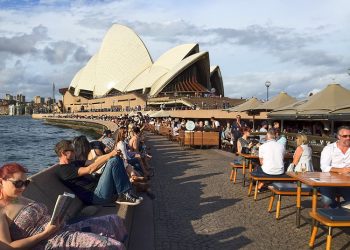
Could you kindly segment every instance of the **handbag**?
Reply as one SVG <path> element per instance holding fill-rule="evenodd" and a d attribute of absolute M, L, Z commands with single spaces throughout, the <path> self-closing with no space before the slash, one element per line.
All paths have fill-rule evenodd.
<path fill-rule="evenodd" d="M 291 162 L 287 169 L 287 172 L 294 172 L 295 165 L 292 163 Z"/>
<path fill-rule="evenodd" d="M 242 147 L 241 152 L 244 154 L 250 154 L 250 149 L 247 147 Z"/>

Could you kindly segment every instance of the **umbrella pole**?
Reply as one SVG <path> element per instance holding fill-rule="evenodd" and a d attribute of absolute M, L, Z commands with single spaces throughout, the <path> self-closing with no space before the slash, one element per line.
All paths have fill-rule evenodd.
<path fill-rule="evenodd" d="M 253 115 L 253 131 L 255 131 L 255 115 Z"/>
<path fill-rule="evenodd" d="M 331 135 L 335 134 L 334 133 L 334 120 L 332 120 L 331 123 Z"/>
<path fill-rule="evenodd" d="M 281 120 L 281 134 L 283 132 L 284 128 L 284 120 Z"/>

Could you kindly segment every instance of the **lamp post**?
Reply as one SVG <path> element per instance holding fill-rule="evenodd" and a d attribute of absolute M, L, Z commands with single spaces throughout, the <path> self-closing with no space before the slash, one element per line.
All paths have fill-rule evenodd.
<path fill-rule="evenodd" d="M 176 108 L 177 105 L 176 104 L 178 93 L 176 91 L 174 92 L 175 102 L 175 111 L 177 107 Z"/>
<path fill-rule="evenodd" d="M 269 98 L 269 87 L 271 86 L 271 82 L 270 81 L 266 81 L 265 84 L 265 85 L 267 89 L 267 97 L 266 99 L 268 102 Z"/>

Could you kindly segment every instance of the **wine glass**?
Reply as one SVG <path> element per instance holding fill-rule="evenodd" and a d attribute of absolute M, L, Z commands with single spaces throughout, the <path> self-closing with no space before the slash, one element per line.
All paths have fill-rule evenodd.
<path fill-rule="evenodd" d="M 301 165 L 301 172 L 304 173 L 306 172 L 307 168 L 306 169 L 306 164 L 304 163 L 302 164 Z"/>

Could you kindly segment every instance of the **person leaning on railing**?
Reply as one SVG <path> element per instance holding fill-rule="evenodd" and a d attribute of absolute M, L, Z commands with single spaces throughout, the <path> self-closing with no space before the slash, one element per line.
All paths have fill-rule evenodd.
<path fill-rule="evenodd" d="M 321 160 L 320 164 L 323 172 L 332 172 L 342 174 L 346 174 L 350 173 L 350 126 L 342 126 L 338 128 L 337 135 L 338 141 L 325 146 L 321 154 Z M 336 194 L 341 195 L 346 202 L 350 201 L 350 188 L 340 187 L 321 187 L 322 200 L 325 207 L 330 207 L 334 208 L 339 205 L 335 199 Z"/>

